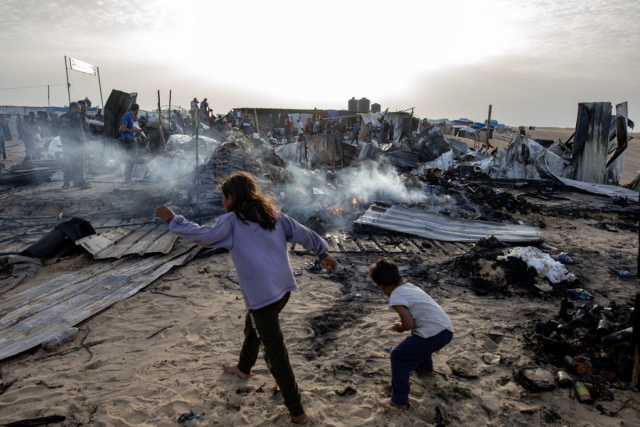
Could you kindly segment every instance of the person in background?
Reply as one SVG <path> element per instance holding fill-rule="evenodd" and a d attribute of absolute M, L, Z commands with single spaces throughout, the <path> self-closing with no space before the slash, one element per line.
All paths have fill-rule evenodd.
<path fill-rule="evenodd" d="M 207 98 L 204 98 L 202 102 L 200 104 L 200 116 L 202 121 L 208 121 L 209 113 L 209 103 L 207 102 Z"/>
<path fill-rule="evenodd" d="M 293 123 L 289 116 L 287 116 L 284 125 L 284 135 L 288 145 L 289 144 L 291 143 L 292 134 L 293 130 Z"/>
<path fill-rule="evenodd" d="M 403 279 L 395 262 L 385 258 L 380 258 L 370 266 L 369 275 L 379 288 L 389 299 L 389 307 L 399 314 L 400 321 L 393 322 L 392 329 L 399 333 L 411 330 L 411 335 L 406 338 L 390 352 L 392 383 L 392 390 L 391 405 L 401 409 L 409 409 L 410 375 L 414 370 L 427 376 L 434 376 L 435 372 L 433 367 L 432 354 L 450 343 L 453 337 L 453 326 L 451 320 L 441 307 L 425 292 L 420 288 L 409 283 L 403 283 Z"/>
<path fill-rule="evenodd" d="M 355 143 L 354 145 L 358 145 L 358 141 L 360 129 L 359 122 L 356 121 L 356 122 L 353 127 L 352 131 L 353 135 L 353 137 L 351 141 L 351 144 Z"/>
<path fill-rule="evenodd" d="M 62 189 L 69 189 L 72 180 L 75 187 L 82 189 L 90 188 L 84 178 L 84 153 L 86 153 L 86 140 L 80 116 L 80 105 L 76 102 L 70 103 L 68 112 L 62 115 L 59 120 L 60 124 L 60 136 L 63 150 L 64 168 L 63 174 L 64 178 Z"/>
<path fill-rule="evenodd" d="M 169 224 L 169 229 L 189 241 L 208 248 L 227 248 L 234 263 L 245 304 L 248 311 L 245 317 L 244 340 L 238 364 L 223 366 L 224 371 L 248 380 L 262 346 L 266 363 L 281 392 L 292 421 L 297 424 L 306 424 L 310 419 L 303 408 L 301 397 L 289 359 L 279 321 L 279 314 L 288 302 L 291 292 L 298 289 L 290 266 L 287 246 L 289 242 L 299 244 L 319 258 L 323 268 L 337 272 L 337 261 L 327 253 L 328 245 L 320 236 L 279 211 L 273 198 L 261 190 L 254 176 L 246 172 L 236 172 L 221 183 L 222 201 L 226 214 L 219 217 L 213 226 L 201 226 L 177 215 L 166 206 L 158 206 L 154 211 L 154 215 Z"/>
<path fill-rule="evenodd" d="M 87 104 L 85 100 L 80 100 L 77 102 L 80 108 L 79 116 L 81 121 L 83 132 L 84 130 L 85 136 L 89 136 L 88 135 L 90 131 L 90 126 L 88 121 L 87 112 Z"/>
<path fill-rule="evenodd" d="M 139 111 L 139 104 L 132 104 L 128 112 L 124 114 L 121 120 L 120 139 L 124 152 L 125 175 L 124 184 L 129 185 L 133 184 L 132 177 L 133 166 L 134 166 L 136 159 L 136 134 L 142 133 L 142 129 L 136 126 L 136 117 Z"/>
<path fill-rule="evenodd" d="M 18 139 L 22 140 L 22 134 L 24 126 L 24 123 L 23 116 L 19 114 L 16 114 L 16 124 L 18 136 Z"/>
<path fill-rule="evenodd" d="M 54 136 L 54 137 L 59 135 L 59 117 L 57 113 L 56 112 L 52 112 L 50 116 L 51 116 L 51 122 L 52 136 Z"/>
<path fill-rule="evenodd" d="M 301 119 L 302 118 L 298 118 L 295 124 L 296 132 L 298 137 L 300 137 L 303 135 L 304 131 L 304 124 Z"/>
<path fill-rule="evenodd" d="M 245 112 L 242 117 L 241 121 L 241 125 L 240 129 L 247 135 L 251 137 L 253 132 L 253 122 L 250 115 L 249 114 Z"/>
<path fill-rule="evenodd" d="M 342 143 L 346 134 L 346 121 L 341 118 L 337 124 L 336 126 L 337 132 L 337 138 L 340 144 L 341 143 Z"/>
<path fill-rule="evenodd" d="M 35 125 L 33 122 L 33 117 L 30 115 L 25 115 L 23 120 L 22 129 L 22 136 L 21 138 L 25 146 L 25 157 L 22 161 L 32 160 L 36 160 L 38 157 L 35 151 Z"/>
<path fill-rule="evenodd" d="M 307 137 L 307 139 L 312 135 L 313 131 L 313 126 L 312 119 L 310 118 L 308 118 L 305 124 L 305 133 Z"/>
<path fill-rule="evenodd" d="M 199 106 L 199 101 L 194 97 L 190 104 L 190 113 L 193 121 L 195 122 L 196 116 L 197 112 L 198 114 Z"/>

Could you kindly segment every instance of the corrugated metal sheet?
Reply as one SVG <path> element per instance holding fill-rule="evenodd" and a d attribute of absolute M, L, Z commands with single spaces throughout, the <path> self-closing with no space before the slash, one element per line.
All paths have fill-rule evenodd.
<path fill-rule="evenodd" d="M 494 236 L 499 240 L 505 242 L 532 242 L 541 240 L 539 231 L 537 227 L 458 219 L 440 215 L 430 214 L 420 210 L 394 206 L 388 207 L 373 205 L 355 222 L 359 224 L 370 225 L 388 230 L 400 232 L 436 240 L 452 242 L 474 242 L 482 238 Z"/>
<path fill-rule="evenodd" d="M 99 235 L 91 235 L 75 242 L 81 245 L 97 259 L 118 258 L 128 255 L 142 255 L 152 253 L 160 253 L 167 254 L 173 246 L 178 236 L 170 232 L 168 226 L 163 223 L 149 223 L 138 226 L 120 227 L 106 232 Z"/>
<path fill-rule="evenodd" d="M 3 299 L 0 305 L 0 361 L 37 346 L 59 332 L 75 325 L 120 301 L 132 296 L 175 266 L 184 265 L 198 253 L 200 247 L 181 241 L 170 254 L 142 258 L 129 258 L 112 262 L 104 261 L 95 263 L 80 270 L 61 275 L 50 281 L 38 286 L 31 287 L 21 292 Z"/>
<path fill-rule="evenodd" d="M 633 190 L 618 186 L 579 181 L 557 177 L 559 181 L 568 186 L 586 191 L 593 194 L 603 195 L 611 197 L 625 197 L 633 201 L 637 201 L 639 197 L 639 193 Z"/>

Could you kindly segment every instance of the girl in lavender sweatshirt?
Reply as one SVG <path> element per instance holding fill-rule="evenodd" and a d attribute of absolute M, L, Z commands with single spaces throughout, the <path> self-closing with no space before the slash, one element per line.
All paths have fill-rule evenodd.
<path fill-rule="evenodd" d="M 274 199 L 261 191 L 254 176 L 245 172 L 237 172 L 221 183 L 223 205 L 227 213 L 218 218 L 213 226 L 202 226 L 188 221 L 165 206 L 156 207 L 154 215 L 168 223 L 170 230 L 189 241 L 205 247 L 214 248 L 220 247 L 228 249 L 235 266 L 246 307 L 248 311 L 245 319 L 244 342 L 237 365 L 225 365 L 224 370 L 245 379 L 251 378 L 250 372 L 257 359 L 261 342 L 263 346 L 265 360 L 281 391 L 292 421 L 297 424 L 304 424 L 310 420 L 301 403 L 301 396 L 289 360 L 279 322 L 279 313 L 285 307 L 291 292 L 298 289 L 289 263 L 287 243 L 297 243 L 317 256 L 325 269 L 337 272 L 337 261 L 327 253 L 328 245 L 319 235 L 277 210 Z"/>

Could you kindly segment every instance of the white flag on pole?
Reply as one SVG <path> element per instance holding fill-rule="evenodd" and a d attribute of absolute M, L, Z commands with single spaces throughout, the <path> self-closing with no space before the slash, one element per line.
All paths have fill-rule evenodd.
<path fill-rule="evenodd" d="M 70 57 L 69 58 L 70 69 L 84 73 L 96 76 L 96 66 L 90 64 Z"/>

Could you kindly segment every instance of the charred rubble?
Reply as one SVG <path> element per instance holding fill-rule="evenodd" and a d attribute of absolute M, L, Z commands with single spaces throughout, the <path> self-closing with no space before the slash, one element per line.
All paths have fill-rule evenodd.
<path fill-rule="evenodd" d="M 563 299 L 557 316 L 551 319 L 538 319 L 530 323 L 525 334 L 526 343 L 524 347 L 532 351 L 538 363 L 551 366 L 568 373 L 572 380 L 584 382 L 588 387 L 595 400 L 603 401 L 613 399 L 608 389 L 612 387 L 626 387 L 632 373 L 634 356 L 632 345 L 634 307 L 633 302 L 618 304 L 614 301 L 604 306 L 592 301 L 577 303 Z"/>

